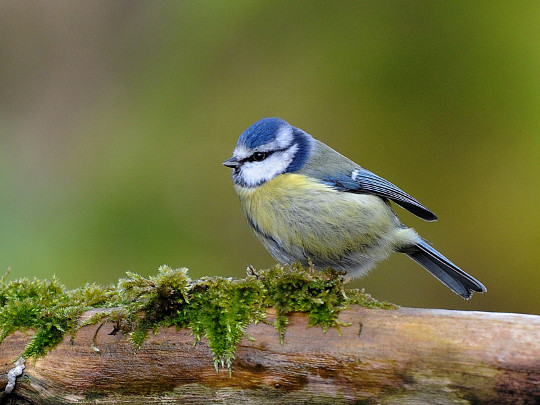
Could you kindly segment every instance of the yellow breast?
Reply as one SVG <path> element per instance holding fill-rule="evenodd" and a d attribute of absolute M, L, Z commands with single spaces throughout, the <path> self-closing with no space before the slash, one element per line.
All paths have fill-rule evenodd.
<path fill-rule="evenodd" d="M 391 209 L 380 198 L 371 195 L 342 192 L 302 175 L 296 174 L 282 174 L 258 187 L 250 188 L 235 186 L 244 212 L 250 222 L 258 231 L 270 236 L 285 247 L 289 245 L 298 246 L 311 254 L 329 257 L 339 257 L 351 251 L 361 252 L 369 246 L 377 243 L 384 235 L 389 234 L 395 229 L 396 219 Z"/>

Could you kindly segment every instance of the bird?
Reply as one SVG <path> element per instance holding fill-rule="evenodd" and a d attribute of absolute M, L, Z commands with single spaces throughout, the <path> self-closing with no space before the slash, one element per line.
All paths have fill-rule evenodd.
<path fill-rule="evenodd" d="M 469 299 L 475 292 L 482 293 L 488 291 L 482 283 L 462 270 L 439 252 L 413 229 L 406 226 L 399 220 L 390 202 L 427 221 L 437 221 L 437 216 L 419 201 L 390 182 L 364 168 L 302 130 L 277 117 L 268 117 L 255 122 L 240 135 L 232 156 L 222 164 L 232 169 L 234 188 L 239 198 L 241 207 L 249 225 L 260 242 L 279 263 L 286 264 L 297 262 L 320 269 L 330 268 L 346 272 L 352 279 L 364 276 L 379 262 L 387 258 L 394 252 L 405 254 L 424 268 L 448 288 L 465 299 Z"/>

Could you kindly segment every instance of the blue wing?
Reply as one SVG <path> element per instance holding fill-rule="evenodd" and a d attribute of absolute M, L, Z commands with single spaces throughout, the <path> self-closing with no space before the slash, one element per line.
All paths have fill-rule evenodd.
<path fill-rule="evenodd" d="M 321 178 L 323 182 L 330 185 L 339 191 L 377 195 L 382 198 L 391 200 L 401 207 L 406 209 L 417 216 L 427 221 L 433 221 L 437 220 L 436 215 L 414 198 L 388 181 L 363 168 L 357 168 L 349 174 L 340 174 L 336 176 Z"/>

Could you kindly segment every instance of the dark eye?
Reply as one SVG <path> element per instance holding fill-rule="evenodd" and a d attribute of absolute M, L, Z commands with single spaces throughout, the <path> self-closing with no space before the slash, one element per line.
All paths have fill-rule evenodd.
<path fill-rule="evenodd" d="M 263 160 L 268 156 L 268 152 L 255 152 L 252 156 L 252 160 L 255 161 L 259 162 Z"/>

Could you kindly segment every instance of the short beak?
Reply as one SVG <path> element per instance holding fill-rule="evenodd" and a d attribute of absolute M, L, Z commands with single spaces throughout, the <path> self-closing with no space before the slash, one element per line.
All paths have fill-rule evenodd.
<path fill-rule="evenodd" d="M 237 159 L 234 157 L 232 157 L 223 162 L 223 165 L 231 168 L 235 168 L 238 167 L 239 163 Z"/>

